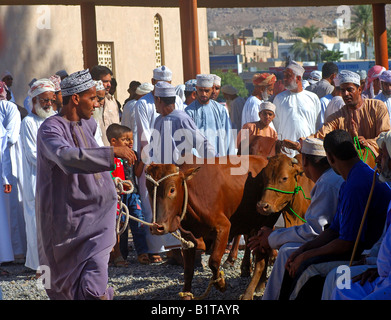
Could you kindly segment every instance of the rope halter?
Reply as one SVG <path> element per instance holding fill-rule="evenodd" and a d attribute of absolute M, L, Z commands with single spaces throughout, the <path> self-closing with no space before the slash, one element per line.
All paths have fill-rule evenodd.
<path fill-rule="evenodd" d="M 149 174 L 145 174 L 146 179 L 150 181 L 154 186 L 153 199 L 153 223 L 157 222 L 156 221 L 156 205 L 157 189 L 161 182 L 173 176 L 175 176 L 179 175 L 179 168 L 177 168 L 177 172 L 172 173 L 167 175 L 163 177 L 157 181 L 150 175 Z M 183 208 L 180 221 L 181 220 L 182 221 L 186 212 L 188 200 L 188 193 L 186 181 L 184 179 L 184 193 L 185 193 L 184 197 L 184 201 Z"/>
<path fill-rule="evenodd" d="M 301 191 L 303 195 L 303 197 L 307 200 L 311 200 L 311 198 L 306 197 L 306 196 L 302 187 L 297 185 L 297 179 L 295 182 L 295 187 L 293 191 L 286 191 L 271 187 L 267 187 L 263 189 L 266 190 L 270 190 L 285 194 L 292 194 L 294 195 L 300 192 Z M 306 220 L 301 217 L 294 211 L 290 205 L 288 205 L 288 207 L 296 217 L 297 217 L 305 223 L 307 222 Z"/>
<path fill-rule="evenodd" d="M 162 181 L 163 181 L 173 176 L 175 176 L 179 175 L 179 169 L 177 166 L 177 172 L 175 172 L 163 177 L 157 181 L 150 175 L 146 173 L 145 176 L 147 180 L 151 182 L 154 186 L 153 199 L 153 203 L 152 207 L 153 213 L 153 222 L 151 225 L 155 223 L 156 223 L 156 205 L 157 189 Z M 194 247 L 194 246 L 193 242 L 189 241 L 187 241 L 181 237 L 179 232 L 177 229 L 175 233 L 171 233 L 174 237 L 181 241 L 183 249 L 184 248 L 185 249 Z M 185 180 L 183 180 L 184 184 L 184 200 L 183 209 L 181 214 L 180 221 L 182 221 L 185 215 L 187 207 L 188 201 L 188 190 L 187 185 Z"/>

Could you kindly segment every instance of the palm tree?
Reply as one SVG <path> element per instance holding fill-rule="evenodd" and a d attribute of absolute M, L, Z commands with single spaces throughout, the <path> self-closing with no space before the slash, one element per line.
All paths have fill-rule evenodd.
<path fill-rule="evenodd" d="M 319 29 L 313 25 L 309 27 L 296 28 L 295 33 L 297 36 L 302 38 L 302 40 L 295 42 L 291 48 L 291 50 L 295 58 L 296 59 L 300 58 L 308 61 L 319 61 L 321 53 L 326 50 L 326 46 L 321 43 L 316 43 L 312 41 L 316 36 L 319 31 Z"/>
<path fill-rule="evenodd" d="M 373 26 L 372 5 L 360 5 L 353 8 L 353 15 L 351 21 L 351 27 L 348 32 L 349 36 L 350 37 L 354 38 L 358 41 L 364 43 L 364 53 L 365 59 L 368 59 L 368 55 L 367 48 L 371 39 L 373 38 Z"/>

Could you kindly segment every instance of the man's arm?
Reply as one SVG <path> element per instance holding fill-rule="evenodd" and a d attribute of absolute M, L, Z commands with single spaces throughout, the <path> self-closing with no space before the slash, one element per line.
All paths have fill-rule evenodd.
<path fill-rule="evenodd" d="M 79 173 L 94 173 L 114 170 L 114 147 L 104 147 L 82 148 L 72 146 L 67 140 L 63 132 L 56 127 L 49 124 L 45 126 L 45 122 L 39 129 L 37 137 L 37 153 L 43 153 L 45 157 L 59 166 L 66 174 Z M 120 153 L 118 156 L 126 156 Z"/>

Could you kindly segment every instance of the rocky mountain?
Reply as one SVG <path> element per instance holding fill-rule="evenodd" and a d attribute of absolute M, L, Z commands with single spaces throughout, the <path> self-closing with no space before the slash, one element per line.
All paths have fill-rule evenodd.
<path fill-rule="evenodd" d="M 240 30 L 249 28 L 254 29 L 262 29 L 266 31 L 274 31 L 285 32 L 293 35 L 293 28 L 314 25 L 319 28 L 331 27 L 335 19 L 341 17 L 342 13 L 338 13 L 338 6 L 325 6 L 323 7 L 292 7 L 270 8 L 227 8 L 207 9 L 208 31 L 217 31 L 218 35 L 234 34 L 237 35 Z M 387 27 L 391 28 L 391 5 L 386 5 L 387 18 L 388 22 Z M 354 6 L 350 6 L 351 12 Z"/>

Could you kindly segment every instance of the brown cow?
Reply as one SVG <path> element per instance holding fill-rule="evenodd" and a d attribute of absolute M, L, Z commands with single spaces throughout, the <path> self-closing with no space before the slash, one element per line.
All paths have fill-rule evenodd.
<path fill-rule="evenodd" d="M 153 180 L 158 181 L 167 176 L 173 174 L 159 183 L 156 194 L 156 227 L 152 228 L 151 233 L 159 235 L 174 231 L 180 228 L 191 233 L 193 237 L 188 237 L 189 233 L 182 233 L 183 237 L 196 243 L 196 248 L 183 250 L 184 262 L 184 284 L 183 291 L 186 299 L 190 299 L 191 285 L 194 272 L 194 263 L 196 249 L 206 250 L 211 249 L 209 265 L 212 271 L 212 278 L 214 286 L 221 291 L 225 291 L 226 285 L 223 276 L 219 270 L 221 260 L 228 242 L 235 236 L 241 234 L 249 234 L 252 229 L 258 229 L 262 226 L 273 227 L 279 216 L 264 216 L 256 212 L 256 205 L 263 189 L 259 174 L 268 162 L 264 157 L 256 156 L 232 156 L 214 159 L 216 164 L 196 164 L 195 159 L 180 166 L 180 170 L 175 165 L 165 164 L 151 164 L 146 168 L 146 172 Z M 245 171 L 246 174 L 232 175 L 232 169 L 240 167 L 239 159 L 248 160 L 248 167 Z M 185 195 L 185 182 L 188 190 L 188 202 L 182 222 L 181 220 Z M 149 194 L 153 197 L 153 183 L 146 181 Z"/>
<path fill-rule="evenodd" d="M 263 156 L 267 158 L 279 154 L 284 146 L 283 141 L 279 140 L 275 138 L 262 136 L 250 136 L 249 141 L 249 155 L 259 155 Z M 228 255 L 226 260 L 224 263 L 224 267 L 234 266 L 237 259 L 241 235 L 239 235 L 234 238 Z M 249 277 L 251 274 L 251 261 L 250 252 L 246 247 L 244 254 L 241 265 L 241 277 Z M 241 145 L 239 145 L 238 150 L 238 154 L 241 155 Z M 248 235 L 243 235 L 247 243 Z"/>
<path fill-rule="evenodd" d="M 304 223 L 304 215 L 310 203 L 309 196 L 314 184 L 303 172 L 301 165 L 301 154 L 292 159 L 284 154 L 279 154 L 269 159 L 269 164 L 261 171 L 261 178 L 264 189 L 261 193 L 262 195 L 260 200 L 257 204 L 257 210 L 261 215 L 278 217 L 282 214 L 286 227 L 297 225 Z M 259 291 L 265 286 L 267 268 L 271 252 L 265 252 L 267 253 L 255 255 L 255 266 L 251 281 L 242 297 L 243 300 L 249 300 L 253 298 L 254 292 Z M 254 234 L 260 229 L 254 229 L 252 234 Z M 242 272 L 247 265 L 242 265 Z"/>

